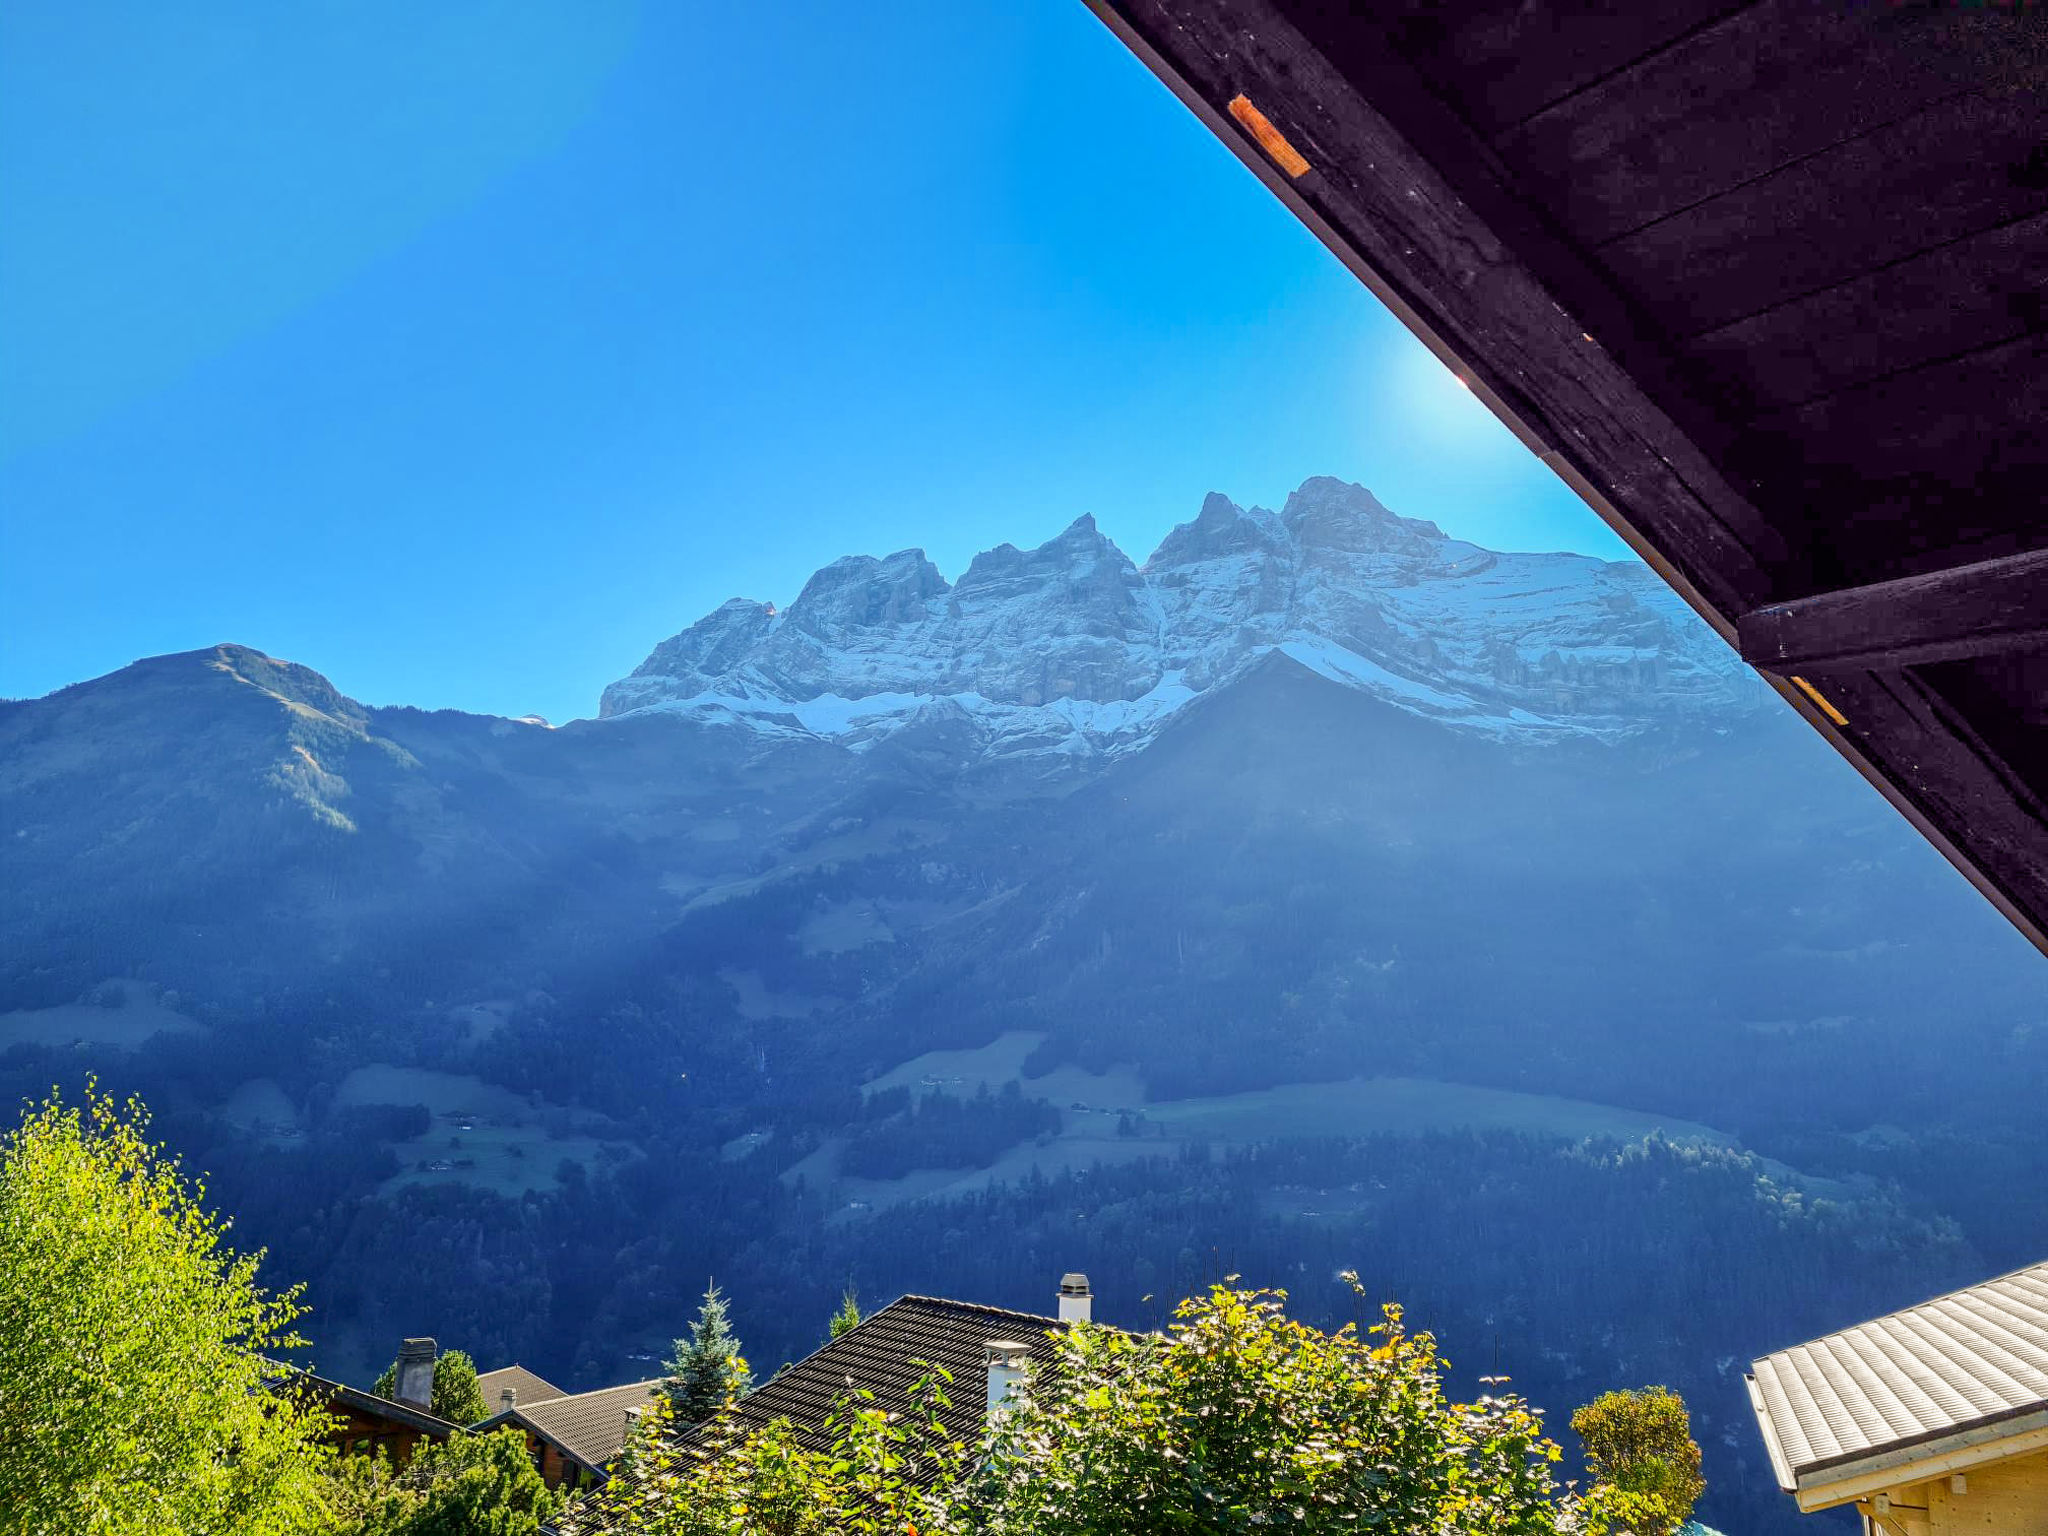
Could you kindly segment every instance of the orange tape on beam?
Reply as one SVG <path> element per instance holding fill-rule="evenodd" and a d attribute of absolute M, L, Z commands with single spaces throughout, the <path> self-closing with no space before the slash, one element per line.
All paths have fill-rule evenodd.
<path fill-rule="evenodd" d="M 1846 717 L 1803 677 L 1793 675 L 1790 679 L 1836 726 L 1846 726 L 1848 722 Z"/>
<path fill-rule="evenodd" d="M 1250 101 L 1244 94 L 1238 94 L 1228 103 L 1228 111 L 1253 137 L 1274 162 L 1292 178 L 1298 178 L 1310 169 L 1309 163 Z"/>

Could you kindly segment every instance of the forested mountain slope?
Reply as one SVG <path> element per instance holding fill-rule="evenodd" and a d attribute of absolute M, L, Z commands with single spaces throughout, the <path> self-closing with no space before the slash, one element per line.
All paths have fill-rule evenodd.
<path fill-rule="evenodd" d="M 1483 1369 L 1495 1340 L 1524 1384 L 1573 1393 L 1659 1371 L 1704 1394 L 1728 1478 L 1754 1473 L 1725 1363 L 2048 1248 L 2048 1216 L 1989 1194 L 2048 1176 L 2048 1013 L 2039 958 L 1641 567 L 1477 550 L 1335 481 L 1309 481 L 1278 514 L 1212 500 L 1140 568 L 1085 523 L 1034 551 L 994 550 L 952 584 L 914 554 L 828 566 L 787 610 L 728 603 L 605 693 L 605 718 L 561 726 L 355 704 L 316 673 L 235 645 L 149 660 L 41 699 L 0 703 L 0 1091 L 32 1094 L 91 1072 L 143 1092 L 283 1273 L 310 1279 L 322 1358 L 356 1370 L 418 1331 L 586 1382 L 632 1369 L 680 1326 L 707 1273 L 727 1280 L 759 1364 L 802 1352 L 843 1284 L 969 1294 L 1024 1307 L 1082 1253 L 1111 1318 L 1225 1269 L 1309 1287 L 1342 1262 L 1440 1312 L 1451 1357 Z M 1616 1151 L 1661 1124 L 1681 1145 Z"/>

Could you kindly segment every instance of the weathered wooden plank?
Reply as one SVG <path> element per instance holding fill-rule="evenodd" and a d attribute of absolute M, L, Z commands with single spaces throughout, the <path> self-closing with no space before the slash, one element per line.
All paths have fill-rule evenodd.
<path fill-rule="evenodd" d="M 1566 0 L 1407 0 L 1396 6 L 1375 9 L 1378 16 L 1397 16 L 1401 50 L 1429 77 L 1442 82 L 1460 96 L 1475 127 L 1488 134 L 1502 130 L 1612 72 L 1657 51 L 1697 27 L 1742 8 L 1743 0 L 1614 0 L 1596 5 Z M 1361 8 L 1350 3 L 1328 6 L 1356 20 Z"/>
<path fill-rule="evenodd" d="M 1745 482 L 1767 485 L 1798 562 L 1780 573 L 1779 598 L 1880 581 L 2048 546 L 2048 519 L 2043 516 L 2048 470 L 2048 337 L 2033 336 L 1839 392 L 1759 420 L 1732 460 Z"/>
<path fill-rule="evenodd" d="M 1987 476 L 2034 468 L 2044 474 L 2030 505 L 2015 510 L 2030 520 L 2041 520 L 2048 484 L 2048 335 L 2031 335 L 1840 390 L 1757 419 L 1754 429 L 1792 443 L 1808 466 L 1849 471 L 1868 483 L 1904 476 L 1966 488 L 1981 488 Z"/>
<path fill-rule="evenodd" d="M 1924 666 L 1915 671 L 1972 724 L 1982 739 L 2030 784 L 2037 800 L 2048 800 L 2048 645 Z"/>
<path fill-rule="evenodd" d="M 2012 766 L 1986 744 L 1968 722 L 1913 671 L 1894 673 L 1850 671 L 1828 676 L 1821 683 L 1827 697 L 1847 717 L 1847 727 L 1832 727 L 1808 705 L 1799 706 L 1910 818 L 2037 945 L 2048 951 L 2048 934 L 2038 915 L 2048 913 L 2048 809 Z M 1967 854 L 1958 847 L 1957 833 L 1967 835 Z"/>
<path fill-rule="evenodd" d="M 1849 668 L 1884 670 L 2017 649 L 2048 642 L 2048 549 L 1767 605 L 1738 620 L 1739 649 L 1745 661 L 1786 674 Z"/>
<path fill-rule="evenodd" d="M 2048 329 L 2048 213 L 1980 234 L 1695 337 L 1684 348 L 1732 391 L 1744 391 L 1764 408 L 1789 407 L 1884 376 Z"/>
<path fill-rule="evenodd" d="M 1596 245 L 1745 183 L 1795 160 L 1855 138 L 1963 91 L 1999 86 L 2017 57 L 2033 57 L 2039 78 L 2048 77 L 2048 25 L 2015 9 L 1958 6 L 1908 7 L 1813 4 L 1813 0 L 1764 0 L 1534 116 L 1498 141 L 1497 147 L 1576 237 Z"/>
<path fill-rule="evenodd" d="M 1599 247 L 1595 254 L 1674 336 L 1694 336 L 1941 244 L 2048 210 L 2048 90 L 1951 98 Z"/>

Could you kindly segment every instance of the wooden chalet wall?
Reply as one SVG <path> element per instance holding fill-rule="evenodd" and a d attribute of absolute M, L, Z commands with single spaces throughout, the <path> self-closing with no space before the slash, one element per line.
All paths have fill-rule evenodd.
<path fill-rule="evenodd" d="M 443 1437 L 431 1436 L 414 1425 L 343 1402 L 335 1401 L 327 1403 L 325 1410 L 337 1425 L 323 1437 L 326 1443 L 345 1454 L 385 1453 L 394 1467 L 405 1466 L 417 1451 L 422 1440 Z"/>

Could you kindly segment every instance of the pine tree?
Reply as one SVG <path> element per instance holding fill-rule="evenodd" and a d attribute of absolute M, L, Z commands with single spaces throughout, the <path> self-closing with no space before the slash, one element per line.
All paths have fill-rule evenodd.
<path fill-rule="evenodd" d="M 751 1373 L 740 1351 L 740 1342 L 731 1327 L 725 1300 L 715 1283 L 708 1286 L 688 1339 L 677 1339 L 663 1389 L 672 1404 L 677 1425 L 691 1425 L 712 1417 L 727 1401 L 745 1392 L 752 1383 Z"/>
<path fill-rule="evenodd" d="M 830 1320 L 829 1335 L 832 1340 L 836 1340 L 857 1326 L 863 1319 L 859 1309 L 856 1292 L 850 1284 L 842 1298 L 842 1304 Z"/>

